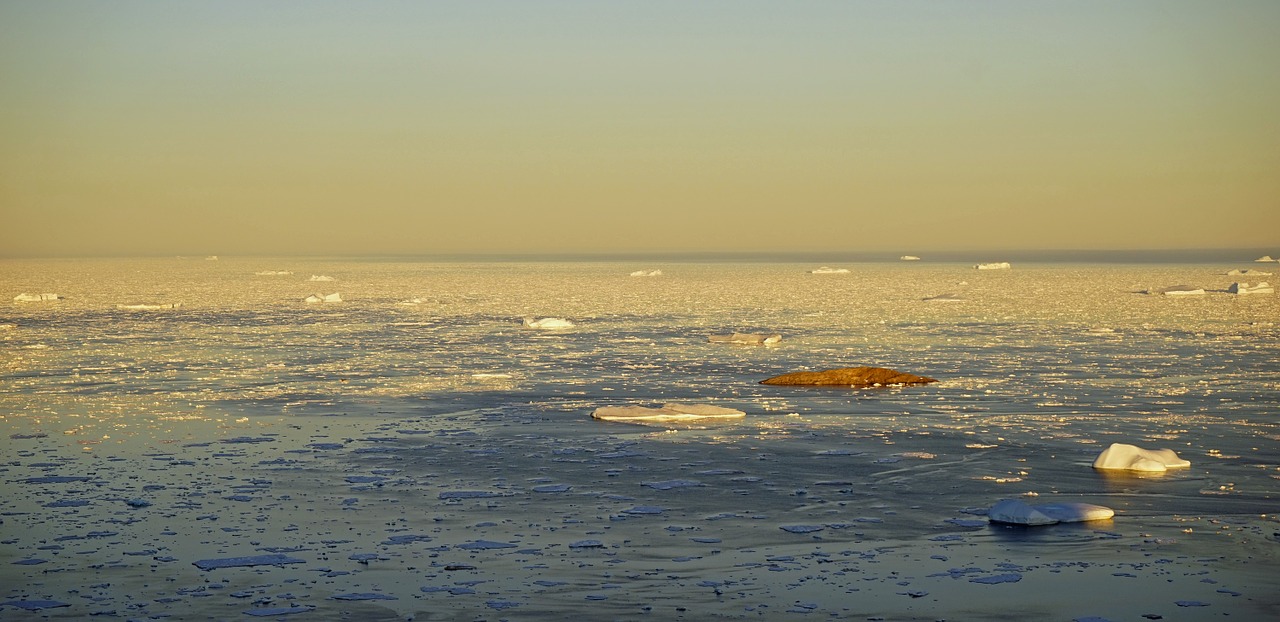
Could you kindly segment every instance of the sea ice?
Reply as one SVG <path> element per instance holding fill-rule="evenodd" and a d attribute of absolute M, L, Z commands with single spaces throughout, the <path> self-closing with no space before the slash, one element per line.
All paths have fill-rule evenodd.
<path fill-rule="evenodd" d="M 310 295 L 304 299 L 304 302 L 309 303 L 330 303 L 341 302 L 343 301 L 340 293 L 336 292 L 331 294 L 320 294 L 318 293 Z"/>
<path fill-rule="evenodd" d="M 713 343 L 728 343 L 754 345 L 768 345 L 775 344 L 781 341 L 782 337 L 780 334 L 771 334 L 739 333 L 735 332 L 730 334 L 709 335 L 708 342 Z"/>
<path fill-rule="evenodd" d="M 1184 468 L 1190 466 L 1190 462 L 1179 458 L 1173 450 L 1169 449 L 1147 450 L 1129 444 L 1113 443 L 1096 458 L 1092 466 L 1096 469 L 1109 470 L 1124 470 L 1148 472 L 1163 472 L 1170 468 Z"/>
<path fill-rule="evenodd" d="M 636 277 L 654 277 L 662 275 L 662 270 L 639 270 L 631 272 L 629 276 Z"/>
<path fill-rule="evenodd" d="M 1154 295 L 1177 296 L 1204 295 L 1206 291 L 1202 288 L 1195 287 L 1188 285 L 1176 285 L 1154 290 L 1147 290 L 1146 293 Z"/>
<path fill-rule="evenodd" d="M 116 308 L 123 310 L 157 310 L 174 309 L 182 307 L 182 303 L 143 304 L 118 304 Z"/>
<path fill-rule="evenodd" d="M 1063 522 L 1083 522 L 1108 519 L 1114 516 L 1114 511 L 1106 507 L 1082 503 L 1062 503 L 1042 504 L 1033 506 L 1019 500 L 1006 499 L 998 502 L 988 510 L 988 518 L 993 522 L 1026 525 L 1048 525 Z"/>
<path fill-rule="evenodd" d="M 523 321 L 523 326 L 530 329 L 553 330 L 573 328 L 575 324 L 567 319 L 552 317 L 547 317 L 538 319 L 534 319 L 526 317 Z"/>
<path fill-rule="evenodd" d="M 271 554 L 267 555 L 251 556 L 200 560 L 192 563 L 202 570 L 207 570 L 234 567 L 247 567 L 263 565 L 276 565 L 300 563 L 306 563 L 303 559 L 292 558 L 282 554 Z"/>
<path fill-rule="evenodd" d="M 843 268 L 833 268 L 826 266 L 821 267 L 810 271 L 811 274 L 846 274 L 850 273 L 850 270 Z"/>
<path fill-rule="evenodd" d="M 44 293 L 36 294 L 22 293 L 17 296 L 15 296 L 14 301 L 19 302 L 35 302 L 52 301 L 61 299 L 62 297 L 55 293 Z"/>
<path fill-rule="evenodd" d="M 621 422 L 655 422 L 688 421 L 708 419 L 736 419 L 745 417 L 745 413 L 739 410 L 711 405 L 668 403 L 658 408 L 650 408 L 638 406 L 611 406 L 599 407 L 592 412 L 592 417 L 601 420 Z"/>
<path fill-rule="evenodd" d="M 311 275 L 308 281 L 317 282 L 326 282 L 335 281 L 334 277 L 325 275 Z"/>
<path fill-rule="evenodd" d="M 899 258 L 902 261 L 918 261 L 922 259 L 918 256 L 910 255 L 904 255 Z"/>
<path fill-rule="evenodd" d="M 1265 255 L 1253 261 L 1263 263 L 1270 262 L 1274 262 L 1279 261 L 1268 255 Z"/>
<path fill-rule="evenodd" d="M 924 301 L 939 302 L 957 302 L 965 300 L 958 295 L 953 293 L 945 293 L 934 296 L 923 298 Z"/>
<path fill-rule="evenodd" d="M 974 267 L 979 270 L 1004 270 L 1011 269 L 1011 264 L 1008 262 L 993 262 L 991 263 L 984 263 L 976 264 Z"/>

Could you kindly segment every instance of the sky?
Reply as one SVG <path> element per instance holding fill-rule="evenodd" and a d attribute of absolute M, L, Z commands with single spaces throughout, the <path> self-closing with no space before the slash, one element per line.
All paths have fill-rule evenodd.
<path fill-rule="evenodd" d="M 875 252 L 915 254 L 946 250 L 1272 248 L 1280 252 L 1280 11 L 1275 0 L 998 1 L 537 1 L 345 2 L 0 0 L 0 256 L 195 255 L 404 255 L 506 253 Z"/>

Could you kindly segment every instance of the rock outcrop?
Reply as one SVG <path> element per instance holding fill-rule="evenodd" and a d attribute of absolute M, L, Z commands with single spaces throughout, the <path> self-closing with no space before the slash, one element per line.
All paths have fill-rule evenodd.
<path fill-rule="evenodd" d="M 858 388 L 898 385 L 917 385 L 937 382 L 934 378 L 924 377 L 885 368 L 873 367 L 854 367 L 852 368 L 839 368 L 820 371 L 805 371 L 789 373 L 764 380 L 759 384 L 797 386 L 844 386 Z"/>

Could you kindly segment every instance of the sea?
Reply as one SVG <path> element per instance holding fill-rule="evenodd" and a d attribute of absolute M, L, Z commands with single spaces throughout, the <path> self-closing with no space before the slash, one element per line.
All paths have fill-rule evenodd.
<path fill-rule="evenodd" d="M 1280 297 L 1228 293 L 1233 282 L 1279 281 L 1280 265 L 1237 260 L 1151 261 L 1012 261 L 1007 269 L 976 269 L 975 262 L 939 259 L 830 262 L 793 258 L 524 260 L 224 257 L 1 260 L 0 265 L 0 485 L 7 500 L 0 515 L 0 619 L 242 619 L 253 616 L 298 619 L 992 619 L 1266 619 L 1280 608 Z M 985 510 L 1001 499 L 1100 504 L 1116 511 L 1109 521 L 1021 528 L 988 523 Z M 759 381 L 791 371 L 881 366 L 939 380 L 929 385 L 873 388 L 768 386 Z M 600 406 L 660 406 L 671 401 L 743 410 L 742 419 L 637 425 L 592 419 Z M 1113 442 L 1174 451 L 1192 466 L 1160 473 L 1098 471 L 1091 464 Z M 708 337 L 738 332 L 782 335 L 776 345 L 714 343 Z M 523 321 L 551 317 L 572 322 L 568 329 L 532 330 Z M 1196 296 L 1152 293 L 1176 284 L 1205 290 Z"/>

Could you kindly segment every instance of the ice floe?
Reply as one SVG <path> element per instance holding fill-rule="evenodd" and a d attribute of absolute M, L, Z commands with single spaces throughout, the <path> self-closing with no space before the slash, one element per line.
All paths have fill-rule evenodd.
<path fill-rule="evenodd" d="M 778 343 L 782 340 L 782 334 L 741 333 L 736 332 L 728 334 L 722 334 L 710 335 L 707 342 L 714 343 L 727 343 L 749 345 L 770 345 Z"/>
<path fill-rule="evenodd" d="M 1172 449 L 1160 449 L 1152 450 L 1140 448 L 1134 445 L 1119 443 L 1114 443 L 1098 455 L 1093 464 L 1093 468 L 1104 470 L 1122 470 L 1148 472 L 1163 472 L 1172 468 L 1185 468 L 1190 466 L 1190 462 L 1180 458 Z"/>
<path fill-rule="evenodd" d="M 311 275 L 308 280 L 314 282 L 330 282 L 335 280 L 335 278 L 331 276 L 323 275 Z"/>
<path fill-rule="evenodd" d="M 1111 519 L 1114 515 L 1114 510 L 1103 506 L 1083 503 L 1057 503 L 1032 505 L 1020 500 L 1012 499 L 1005 499 L 996 503 L 986 513 L 991 522 L 1032 526 L 1056 524 L 1062 522 L 1084 522 Z"/>
<path fill-rule="evenodd" d="M 311 294 L 304 299 L 304 302 L 312 304 L 321 303 L 329 303 L 344 302 L 339 292 L 328 294 Z"/>
<path fill-rule="evenodd" d="M 851 270 L 844 268 L 834 268 L 826 266 L 823 266 L 809 271 L 810 274 L 849 274 Z"/>
<path fill-rule="evenodd" d="M 710 419 L 739 419 L 745 417 L 745 412 L 735 409 L 703 404 L 666 403 L 662 407 L 654 408 L 635 406 L 606 406 L 595 409 L 591 416 L 596 419 L 619 422 L 680 422 Z"/>
<path fill-rule="evenodd" d="M 256 275 L 265 276 L 286 276 L 295 274 L 291 271 L 283 270 L 266 270 L 262 271 L 255 272 Z"/>
<path fill-rule="evenodd" d="M 1253 269 L 1232 269 L 1224 273 L 1228 276 L 1270 276 L 1274 273 Z"/>
<path fill-rule="evenodd" d="M 22 293 L 14 297 L 14 302 L 38 302 L 53 301 L 62 299 L 61 295 L 54 293 L 40 293 L 38 294 Z"/>
<path fill-rule="evenodd" d="M 1268 255 L 1263 256 L 1258 258 L 1253 261 L 1261 263 L 1271 262 L 1275 262 L 1280 261 L 1275 259 Z"/>
<path fill-rule="evenodd" d="M 174 309 L 182 307 L 182 303 L 143 304 L 118 304 L 116 308 L 123 310 L 161 310 Z"/>
<path fill-rule="evenodd" d="M 1246 282 L 1236 282 L 1231 284 L 1228 288 L 1228 293 L 1241 295 L 1256 294 L 1270 294 L 1274 293 L 1274 289 L 1269 283 L 1264 281 L 1252 286 Z"/>
<path fill-rule="evenodd" d="M 980 270 L 1006 270 L 1011 269 L 1011 264 L 1008 262 L 992 262 L 990 263 L 980 263 L 975 265 L 974 268 Z"/>
<path fill-rule="evenodd" d="M 1146 293 L 1152 295 L 1177 296 L 1184 296 L 1203 295 L 1207 292 L 1202 288 L 1183 284 L 1185 285 L 1176 285 L 1158 289 L 1146 290 Z"/>
<path fill-rule="evenodd" d="M 631 272 L 629 276 L 636 277 L 653 277 L 660 276 L 663 274 L 661 270 L 655 269 L 653 270 L 639 270 Z"/>
<path fill-rule="evenodd" d="M 918 261 L 922 259 L 918 256 L 908 255 L 904 255 L 899 258 L 902 261 Z"/>
<path fill-rule="evenodd" d="M 557 330 L 573 328 L 576 325 L 571 321 L 563 318 L 553 317 L 547 317 L 536 319 L 527 317 L 523 319 L 523 326 L 528 329 L 549 330 Z"/>

